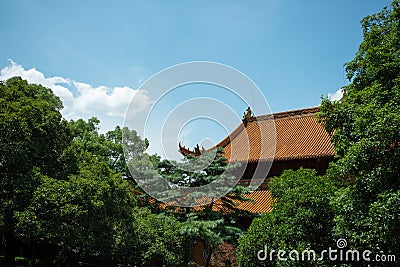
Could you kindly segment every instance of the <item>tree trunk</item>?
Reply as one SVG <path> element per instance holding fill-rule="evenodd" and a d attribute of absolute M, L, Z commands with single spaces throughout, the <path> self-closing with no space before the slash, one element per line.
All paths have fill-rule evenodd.
<path fill-rule="evenodd" d="M 13 266 L 13 265 L 15 262 L 15 258 L 17 251 L 17 245 L 13 232 L 8 229 L 7 229 L 4 238 L 5 236 L 5 258 L 6 266 Z"/>
<path fill-rule="evenodd" d="M 212 253 L 212 249 L 210 249 L 206 259 L 206 262 L 205 267 L 209 267 L 209 266 L 211 259 Z"/>
<path fill-rule="evenodd" d="M 14 233 L 16 222 L 14 216 L 14 210 L 15 204 L 12 200 L 12 195 L 14 192 L 13 179 L 8 177 L 6 181 L 6 186 L 5 184 L 6 191 L 5 200 L 12 201 L 12 205 L 8 204 L 4 212 L 4 220 L 5 224 L 4 229 L 4 246 L 5 258 L 6 266 L 13 266 L 15 262 L 15 257 L 17 254 L 17 243 L 15 238 Z"/>

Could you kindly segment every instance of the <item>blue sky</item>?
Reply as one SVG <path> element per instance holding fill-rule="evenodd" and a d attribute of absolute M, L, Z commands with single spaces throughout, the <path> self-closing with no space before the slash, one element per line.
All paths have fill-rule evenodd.
<path fill-rule="evenodd" d="M 63 114 L 67 119 L 96 116 L 103 121 L 103 131 L 122 123 L 123 113 L 131 97 L 147 78 L 167 67 L 189 61 L 211 61 L 226 64 L 241 71 L 254 81 L 265 95 L 273 112 L 288 110 L 319 105 L 321 95 L 333 94 L 347 83 L 343 67 L 344 63 L 352 59 L 362 39 L 362 34 L 359 21 L 365 16 L 379 11 L 391 2 L 382 0 L 323 1 L 319 0 L 301 1 L 288 0 L 254 1 L 47 1 L 0 1 L 0 67 L 2 80 L 17 73 L 33 82 L 42 83 L 52 88 L 67 104 Z M 200 135 L 200 130 L 192 130 L 192 136 L 186 137 L 188 146 L 192 146 L 207 135 L 217 142 L 227 134 L 217 127 Z M 234 109 L 240 117 L 246 106 L 232 100 Z M 142 95 L 142 105 L 150 105 L 152 100 Z M 160 152 L 154 145 L 151 152 Z M 233 130 L 229 126 L 225 131 Z"/>

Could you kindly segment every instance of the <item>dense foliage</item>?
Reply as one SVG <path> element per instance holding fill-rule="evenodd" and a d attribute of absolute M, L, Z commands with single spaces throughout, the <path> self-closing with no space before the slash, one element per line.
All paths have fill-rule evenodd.
<path fill-rule="evenodd" d="M 273 210 L 260 218 L 254 219 L 252 224 L 245 235 L 239 241 L 239 245 L 237 254 L 238 258 L 239 266 L 298 266 L 302 264 L 305 266 L 310 266 L 314 264 L 321 264 L 325 261 L 302 261 L 302 251 L 307 249 L 316 251 L 317 255 L 323 250 L 331 246 L 332 241 L 331 236 L 332 220 L 334 215 L 330 205 L 330 200 L 336 189 L 333 181 L 325 177 L 317 176 L 315 170 L 301 169 L 296 171 L 290 170 L 285 171 L 280 177 L 273 178 L 269 184 L 272 196 L 278 199 L 277 203 L 273 206 Z M 300 253 L 299 260 L 278 261 L 277 250 L 283 250 L 287 252 L 282 258 L 289 258 L 289 252 L 296 250 Z M 293 258 L 297 259 L 297 255 L 293 254 Z M 261 257 L 262 260 L 258 259 L 259 254 Z M 275 253 L 270 254 L 273 249 Z M 262 253 L 258 254 L 261 249 Z"/>
<path fill-rule="evenodd" d="M 343 98 L 338 101 L 323 99 L 319 118 L 331 135 L 337 154 L 335 161 L 330 165 L 326 177 L 318 177 L 304 170 L 296 172 L 288 171 L 270 183 L 272 194 L 278 199 L 273 211 L 254 221 L 245 236 L 241 238 L 238 253 L 239 265 L 244 266 L 318 265 L 332 265 L 336 262 L 305 261 L 301 262 L 276 260 L 270 261 L 268 253 L 265 261 L 257 260 L 257 252 L 267 246 L 269 250 L 282 249 L 286 251 L 312 249 L 316 251 L 330 247 L 336 247 L 335 242 L 340 239 L 346 239 L 346 249 L 372 250 L 372 259 L 378 254 L 400 256 L 400 230 L 398 226 L 400 221 L 400 109 L 400 1 L 394 0 L 391 6 L 374 15 L 368 16 L 361 21 L 364 37 L 354 59 L 345 66 L 350 85 L 343 87 Z M 336 190 L 331 180 L 341 187 Z M 362 265 L 371 263 L 362 261 L 357 263 Z"/>
<path fill-rule="evenodd" d="M 41 183 L 34 171 L 39 169 L 42 174 L 58 177 L 64 172 L 63 157 L 63 151 L 67 146 L 70 139 L 68 134 L 69 130 L 59 111 L 62 107 L 62 103 L 57 97 L 53 95 L 50 89 L 37 85 L 31 85 L 19 78 L 13 78 L 0 83 L 0 203 L 0 229 L 7 260 L 12 261 L 20 241 L 15 235 L 14 231 L 17 221 L 14 216 L 15 212 L 22 211 L 27 207 L 35 189 Z"/>
<path fill-rule="evenodd" d="M 166 211 L 171 210 L 174 216 L 185 225 L 181 232 L 186 236 L 191 237 L 185 245 L 192 250 L 196 242 L 201 241 L 207 254 L 206 257 L 206 267 L 210 262 L 213 252 L 222 242 L 228 242 L 231 244 L 236 244 L 238 239 L 242 234 L 245 229 L 242 225 L 238 224 L 238 217 L 250 217 L 251 215 L 242 211 L 237 209 L 238 201 L 250 201 L 242 195 L 248 191 L 243 186 L 237 185 L 233 186 L 230 184 L 236 180 L 233 171 L 238 169 L 238 164 L 228 164 L 227 160 L 222 153 L 222 148 L 215 151 L 205 152 L 199 157 L 188 155 L 183 162 L 179 163 L 166 160 L 160 161 L 153 158 L 152 164 L 148 158 L 147 164 L 143 164 L 146 160 L 142 158 L 134 160 L 135 169 L 131 168 L 132 172 L 142 177 L 148 177 L 148 181 L 153 181 L 153 177 L 157 179 L 156 174 L 143 167 L 144 166 L 155 165 L 159 175 L 161 175 L 169 182 L 165 187 Z M 200 207 L 181 207 L 181 209 L 173 204 L 185 204 L 187 198 L 197 197 L 198 192 L 194 191 L 193 193 L 183 196 L 181 195 L 175 196 L 168 194 L 168 189 L 178 187 L 176 186 L 191 188 L 206 185 L 212 182 L 215 182 L 214 186 L 209 189 L 228 193 L 221 198 L 211 198 L 208 204 L 205 204 Z M 211 196 L 214 192 L 209 192 Z"/>
<path fill-rule="evenodd" d="M 400 5 L 398 1 L 393 1 L 392 6 L 384 9 L 380 13 L 369 16 L 362 20 L 362 26 L 364 38 L 354 59 L 345 65 L 348 79 L 352 82 L 343 89 L 344 97 L 339 101 L 323 100 L 321 108 L 321 117 L 328 131 L 333 134 L 333 142 L 338 154 L 338 161 L 331 166 L 329 173 L 332 177 L 337 177 L 353 184 L 339 191 L 334 202 L 336 211 L 334 233 L 337 238 L 346 238 L 350 247 L 400 255 L 400 229 L 398 225 L 400 218 L 400 176 L 400 145 Z"/>
<path fill-rule="evenodd" d="M 13 78 L 1 83 L 0 112 L 0 183 L 0 237 L 1 241 L 0 252 L 5 254 L 7 263 L 12 264 L 17 254 L 29 258 L 30 263 L 43 261 L 49 263 L 74 264 L 102 264 L 109 265 L 126 264 L 136 264 L 142 266 L 187 266 L 192 259 L 188 256 L 193 252 L 184 247 L 188 240 L 199 238 L 198 234 L 188 231 L 188 226 L 171 216 L 160 214 L 154 214 L 145 208 L 138 207 L 138 199 L 132 177 L 125 163 L 122 144 L 122 133 L 126 136 L 125 141 L 131 148 L 132 153 L 143 154 L 148 145 L 147 140 L 142 141 L 135 131 L 118 127 L 104 134 L 99 133 L 99 120 L 95 118 L 66 122 L 59 112 L 63 104 L 50 90 L 41 86 L 29 84 L 20 78 Z"/>

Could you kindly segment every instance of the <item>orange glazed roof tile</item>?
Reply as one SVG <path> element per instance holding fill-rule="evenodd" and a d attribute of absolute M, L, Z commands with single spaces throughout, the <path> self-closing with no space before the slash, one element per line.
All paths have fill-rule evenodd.
<path fill-rule="evenodd" d="M 244 201 L 235 200 L 236 204 L 235 209 L 252 213 L 264 213 L 272 211 L 272 206 L 276 201 L 276 199 L 272 198 L 271 194 L 269 190 L 257 190 L 253 192 L 248 194 L 243 194 L 243 197 L 252 200 Z M 229 213 L 234 211 L 230 209 L 222 205 L 221 199 L 216 199 L 211 209 L 216 212 Z M 174 206 L 174 203 L 159 203 L 160 206 L 163 210 L 169 206 Z M 193 208 L 195 211 L 199 211 L 203 210 L 206 206 L 198 206 Z M 156 200 L 151 197 L 150 202 L 155 204 Z M 199 205 L 201 201 L 205 201 L 205 199 L 199 201 Z"/>
<path fill-rule="evenodd" d="M 252 200 L 243 201 L 235 200 L 236 204 L 235 208 L 236 210 L 245 211 L 252 213 L 264 213 L 272 211 L 272 206 L 276 201 L 276 199 L 272 198 L 270 190 L 257 190 L 251 193 L 242 195 L 243 197 Z M 234 211 L 222 205 L 221 199 L 219 199 L 214 202 L 213 208 L 212 206 L 213 211 L 225 213 L 229 213 Z M 201 210 L 205 207 L 199 206 L 194 209 Z M 229 198 L 229 196 L 226 197 Z"/>
<path fill-rule="evenodd" d="M 254 200 L 254 204 L 250 201 L 239 202 L 237 207 L 236 208 L 240 210 L 247 211 L 251 213 L 264 213 L 272 211 L 272 206 L 276 201 L 277 200 L 273 199 L 269 190 L 259 190 L 252 192 L 253 193 L 242 195 L 246 198 L 250 198 Z"/>
<path fill-rule="evenodd" d="M 335 155 L 335 151 L 331 141 L 331 137 L 326 131 L 321 123 L 319 123 L 315 115 L 319 111 L 319 107 L 303 109 L 284 112 L 261 116 L 253 117 L 246 123 L 241 124 L 228 136 L 215 146 L 207 150 L 208 151 L 218 147 L 222 147 L 224 151 L 224 156 L 230 161 L 239 161 L 241 162 L 267 160 L 281 161 L 286 160 L 331 157 Z M 192 151 L 180 146 L 181 153 L 186 155 Z M 276 147 L 273 147 L 274 140 L 276 140 Z"/>

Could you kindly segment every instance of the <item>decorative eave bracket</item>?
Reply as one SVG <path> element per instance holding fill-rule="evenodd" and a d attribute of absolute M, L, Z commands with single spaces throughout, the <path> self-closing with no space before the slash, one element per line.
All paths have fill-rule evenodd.
<path fill-rule="evenodd" d="M 186 147 L 181 145 L 181 142 L 179 142 L 179 149 L 180 153 L 184 156 L 190 155 L 199 156 L 205 151 L 204 147 L 202 147 L 201 150 L 198 144 L 197 144 L 193 150 L 188 149 L 190 148 L 186 148 Z"/>

